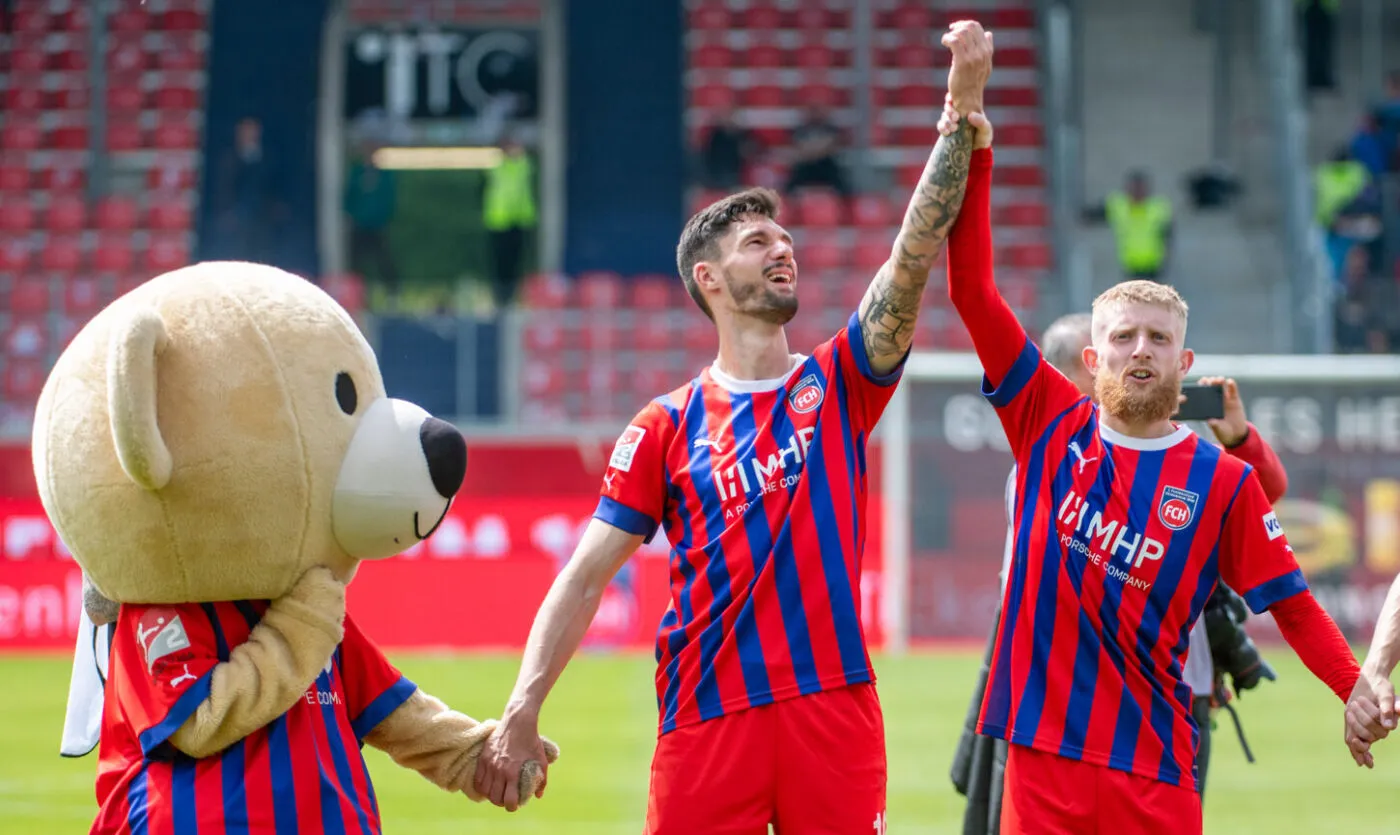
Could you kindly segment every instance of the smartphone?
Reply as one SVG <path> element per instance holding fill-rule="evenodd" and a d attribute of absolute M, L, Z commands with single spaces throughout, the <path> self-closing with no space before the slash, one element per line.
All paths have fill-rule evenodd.
<path fill-rule="evenodd" d="M 1173 418 L 1184 421 L 1197 421 L 1224 418 L 1223 385 L 1186 384 L 1182 386 L 1182 393 L 1185 397 Z"/>

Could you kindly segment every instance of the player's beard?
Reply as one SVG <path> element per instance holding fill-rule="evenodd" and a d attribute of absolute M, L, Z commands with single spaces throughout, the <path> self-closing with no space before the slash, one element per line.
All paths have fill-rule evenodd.
<path fill-rule="evenodd" d="M 798 300 L 795 292 L 778 293 L 762 274 L 757 281 L 748 282 L 736 280 L 732 274 L 726 273 L 726 280 L 730 294 L 734 301 L 737 312 L 771 324 L 784 325 L 794 317 L 798 309 Z"/>
<path fill-rule="evenodd" d="M 1181 388 L 1180 376 L 1173 370 L 1169 373 L 1158 375 L 1147 385 L 1127 384 L 1104 366 L 1100 366 L 1094 380 L 1096 396 L 1104 412 L 1128 424 L 1143 425 L 1169 419 L 1177 410 Z"/>

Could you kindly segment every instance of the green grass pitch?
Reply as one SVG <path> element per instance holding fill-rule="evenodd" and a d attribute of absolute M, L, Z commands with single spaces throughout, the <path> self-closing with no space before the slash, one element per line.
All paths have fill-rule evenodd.
<path fill-rule="evenodd" d="M 377 751 L 366 749 L 388 833 L 476 833 L 512 835 L 635 835 L 641 831 L 656 719 L 651 657 L 639 654 L 581 654 L 568 668 L 546 707 L 541 729 L 560 743 L 564 757 L 552 768 L 546 797 L 513 814 L 440 791 L 415 774 L 399 769 Z M 1380 743 L 1374 771 L 1356 768 L 1341 742 L 1341 704 L 1282 647 L 1266 650 L 1281 679 L 1248 693 L 1239 706 L 1258 763 L 1246 763 L 1227 716 L 1222 715 L 1207 795 L 1206 832 L 1221 835 L 1321 835 L 1325 833 L 1400 833 L 1400 740 Z M 946 776 L 979 656 L 974 652 L 947 652 L 875 658 L 887 729 L 889 766 L 888 820 L 890 833 L 960 833 L 961 803 Z M 0 657 L 0 835 L 56 835 L 87 832 L 95 808 L 92 788 L 96 754 L 70 761 L 57 756 L 70 663 L 65 657 Z M 393 660 L 424 688 L 478 718 L 498 715 L 516 672 L 517 658 L 503 655 L 397 655 Z"/>

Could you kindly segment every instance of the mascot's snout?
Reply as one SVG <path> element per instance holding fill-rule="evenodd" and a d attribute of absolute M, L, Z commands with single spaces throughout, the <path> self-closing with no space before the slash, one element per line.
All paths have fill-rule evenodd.
<path fill-rule="evenodd" d="M 382 398 L 369 406 L 349 444 L 333 495 L 332 520 L 336 540 L 347 553 L 358 559 L 378 559 L 392 556 L 428 537 L 442 521 L 465 476 L 467 452 L 463 437 L 451 424 L 431 416 L 420 407 L 402 400 Z"/>

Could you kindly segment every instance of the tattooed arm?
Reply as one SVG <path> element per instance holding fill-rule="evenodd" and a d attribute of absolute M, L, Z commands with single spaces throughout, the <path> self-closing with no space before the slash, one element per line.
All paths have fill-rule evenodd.
<path fill-rule="evenodd" d="M 965 121 L 937 141 L 909 204 L 888 261 L 881 267 L 863 298 L 858 313 L 865 351 L 872 373 L 886 375 L 897 367 L 910 349 L 922 295 L 932 267 L 960 211 L 966 189 L 974 141 L 974 129 Z M 961 112 L 981 111 L 981 96 L 991 69 L 992 40 L 975 21 L 955 22 L 941 40 L 953 54 L 948 86 L 951 103 Z"/>
<path fill-rule="evenodd" d="M 965 121 L 951 134 L 937 141 L 907 210 L 890 258 L 879 270 L 861 302 L 859 316 L 865 349 L 872 370 L 876 375 L 888 374 L 900 362 L 911 346 L 921 299 L 933 265 L 959 212 L 965 193 L 972 149 L 973 130 Z"/>

